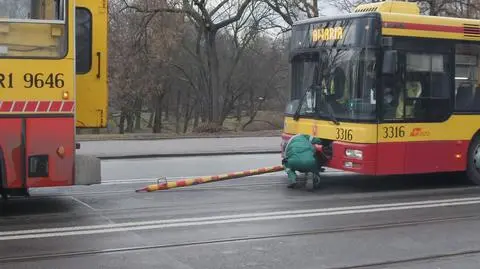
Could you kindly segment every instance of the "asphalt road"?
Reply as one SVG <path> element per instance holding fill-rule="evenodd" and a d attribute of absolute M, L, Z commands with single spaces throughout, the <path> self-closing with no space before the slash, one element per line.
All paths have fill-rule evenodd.
<path fill-rule="evenodd" d="M 477 268 L 480 260 L 480 235 L 476 232 L 480 224 L 480 191 L 455 175 L 371 178 L 329 171 L 322 177 L 322 188 L 314 192 L 298 189 L 286 189 L 286 177 L 280 173 L 152 193 L 135 193 L 134 190 L 152 182 L 153 178 L 162 175 L 173 179 L 185 176 L 205 175 L 278 164 L 279 158 L 275 155 L 248 155 L 238 156 L 102 161 L 104 184 L 97 186 L 33 190 L 30 200 L 16 199 L 0 206 L 0 268 L 260 268 Z"/>

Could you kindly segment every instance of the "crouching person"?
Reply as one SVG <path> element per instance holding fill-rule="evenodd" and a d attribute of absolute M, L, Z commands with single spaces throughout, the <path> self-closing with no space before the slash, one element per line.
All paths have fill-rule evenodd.
<path fill-rule="evenodd" d="M 321 139 L 312 136 L 300 134 L 297 134 L 289 139 L 284 150 L 284 158 L 282 163 L 288 176 L 289 182 L 288 188 L 294 188 L 297 184 L 297 177 L 296 172 L 305 173 L 307 177 L 309 173 L 313 173 L 313 188 L 318 187 L 320 178 L 319 174 L 322 170 L 321 163 L 317 158 L 316 149 L 314 144 L 321 144 Z"/>

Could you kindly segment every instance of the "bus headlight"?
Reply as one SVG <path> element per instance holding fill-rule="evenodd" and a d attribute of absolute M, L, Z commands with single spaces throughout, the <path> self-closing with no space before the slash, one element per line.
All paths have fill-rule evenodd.
<path fill-rule="evenodd" d="M 359 160 L 363 159 L 363 152 L 361 150 L 351 149 L 346 149 L 345 151 L 345 155 L 348 157 L 352 158 L 361 159 Z"/>

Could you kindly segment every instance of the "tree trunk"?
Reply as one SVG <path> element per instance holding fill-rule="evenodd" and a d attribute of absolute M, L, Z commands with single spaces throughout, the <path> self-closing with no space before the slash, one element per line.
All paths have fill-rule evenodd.
<path fill-rule="evenodd" d="M 154 120 L 152 130 L 153 133 L 161 133 L 162 129 L 162 119 L 161 115 L 162 111 L 162 106 L 161 104 L 157 104 L 155 109 L 154 116 Z"/>
<path fill-rule="evenodd" d="M 137 98 L 135 102 L 135 130 L 139 130 L 141 129 L 142 117 L 142 107 L 143 103 L 141 98 Z"/>
<path fill-rule="evenodd" d="M 208 121 L 214 123 L 219 124 L 220 122 L 221 114 L 220 116 L 221 110 L 220 106 L 221 100 L 220 85 L 219 64 L 216 43 L 216 31 L 209 31 L 207 30 L 205 34 L 206 40 L 206 51 L 208 66 L 209 73 L 208 80 L 209 96 Z"/>
<path fill-rule="evenodd" d="M 202 99 L 200 110 L 200 120 L 203 124 L 204 123 L 208 121 L 208 101 Z"/>
<path fill-rule="evenodd" d="M 180 106 L 181 98 L 181 91 L 177 91 L 176 107 L 176 111 L 175 116 L 176 116 L 175 127 L 175 131 L 177 134 L 180 133 L 180 129 L 181 111 L 181 104 Z"/>
<path fill-rule="evenodd" d="M 167 94 L 166 98 L 164 98 L 165 102 L 165 110 L 164 108 L 165 114 L 165 121 L 168 122 L 170 117 L 169 118 L 170 114 L 170 98 L 171 100 L 170 94 Z"/>
<path fill-rule="evenodd" d="M 467 0 L 466 10 L 466 14 L 467 18 L 471 18 L 471 11 L 470 13 L 471 9 L 471 0 Z"/>
<path fill-rule="evenodd" d="M 162 93 L 156 96 L 154 103 L 154 110 L 151 115 L 154 115 L 153 125 L 152 132 L 155 133 L 161 133 L 162 131 L 162 112 L 163 102 L 165 95 L 166 94 Z"/>
<path fill-rule="evenodd" d="M 317 0 L 313 0 L 313 12 L 312 12 L 314 17 L 319 17 L 319 13 L 318 2 Z"/>
<path fill-rule="evenodd" d="M 148 123 L 147 127 L 149 128 L 153 128 L 153 122 L 155 115 L 155 109 L 151 109 L 150 112 Z"/>
<path fill-rule="evenodd" d="M 122 109 L 120 116 L 119 123 L 119 132 L 120 134 L 124 134 L 125 132 L 125 128 L 126 114 L 124 110 Z"/>
<path fill-rule="evenodd" d="M 242 111 L 241 102 L 239 101 L 236 107 L 236 116 L 237 122 L 241 122 L 242 114 L 241 116 Z"/>
<path fill-rule="evenodd" d="M 128 133 L 133 133 L 134 121 L 134 113 L 132 111 L 128 111 L 130 112 L 126 113 L 127 128 L 126 131 Z"/>
<path fill-rule="evenodd" d="M 188 125 L 190 121 L 191 113 L 191 107 L 190 109 L 191 103 L 190 99 L 191 93 L 190 89 L 188 92 L 187 90 L 187 95 L 185 99 L 186 101 L 186 105 L 184 108 L 185 113 L 184 116 L 184 120 L 183 133 L 186 133 L 188 130 Z"/>
<path fill-rule="evenodd" d="M 162 131 L 162 119 L 161 115 L 162 111 L 162 106 L 160 105 L 158 105 L 154 114 L 154 123 L 152 128 L 152 132 L 155 133 L 161 133 Z"/>
<path fill-rule="evenodd" d="M 199 124 L 200 117 L 199 106 L 198 104 L 195 104 L 194 112 L 194 116 L 193 129 L 197 128 Z"/>

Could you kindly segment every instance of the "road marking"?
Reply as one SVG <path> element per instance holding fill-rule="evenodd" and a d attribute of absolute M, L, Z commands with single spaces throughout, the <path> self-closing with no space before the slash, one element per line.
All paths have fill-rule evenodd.
<path fill-rule="evenodd" d="M 71 199 L 75 201 L 89 209 L 95 212 L 96 211 L 97 211 L 96 209 L 84 202 L 79 199 L 75 198 L 76 197 L 71 196 Z"/>
<path fill-rule="evenodd" d="M 192 218 L 171 219 L 121 223 L 98 225 L 67 227 L 25 230 L 0 232 L 0 241 L 41 238 L 72 236 L 95 234 L 103 234 L 108 233 L 159 229 L 184 227 L 205 225 L 220 224 L 288 219 L 354 214 L 404 210 L 420 209 L 441 207 L 480 204 L 480 198 L 459 198 L 457 199 L 431 200 L 403 203 L 397 203 L 341 207 L 320 209 L 298 210 L 243 214 L 216 216 Z"/>
<path fill-rule="evenodd" d="M 95 212 L 98 212 L 97 209 L 94 208 L 88 204 L 72 196 L 70 196 L 71 199 L 79 203 L 89 209 Z M 116 224 L 111 219 L 107 217 L 102 214 L 98 214 L 99 216 L 111 224 Z"/>

